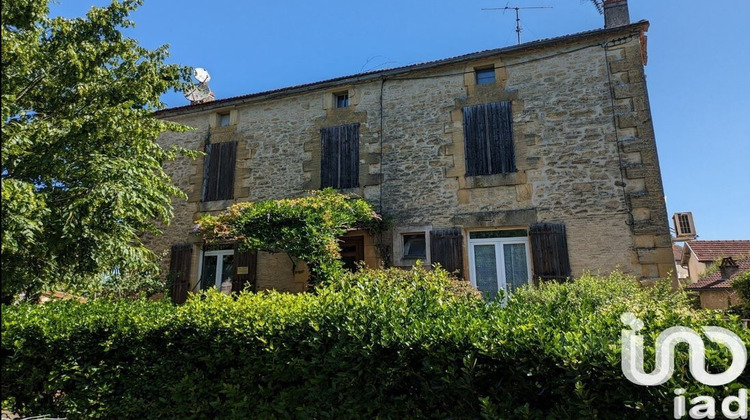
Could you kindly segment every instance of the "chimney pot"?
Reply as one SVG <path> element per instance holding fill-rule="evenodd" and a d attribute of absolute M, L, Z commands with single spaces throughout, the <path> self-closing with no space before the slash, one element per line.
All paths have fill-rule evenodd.
<path fill-rule="evenodd" d="M 609 28 L 623 26 L 630 24 L 629 14 L 627 0 L 604 0 L 603 2 L 605 22 L 605 28 Z"/>

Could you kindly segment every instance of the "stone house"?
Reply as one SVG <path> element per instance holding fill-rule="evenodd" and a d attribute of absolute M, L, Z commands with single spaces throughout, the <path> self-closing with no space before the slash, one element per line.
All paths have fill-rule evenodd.
<path fill-rule="evenodd" d="M 736 260 L 731 257 L 722 258 L 718 265 L 717 270 L 704 276 L 698 281 L 686 286 L 687 290 L 694 291 L 699 293 L 700 303 L 703 308 L 712 309 L 727 309 L 728 307 L 740 304 L 742 300 L 738 293 L 731 286 L 731 281 L 739 275 L 750 270 L 750 255 Z"/>
<path fill-rule="evenodd" d="M 387 265 L 409 267 L 417 261 L 439 263 L 488 293 L 541 279 L 564 279 L 590 270 L 606 272 L 618 268 L 647 282 L 667 276 L 675 269 L 644 73 L 648 22 L 629 23 L 627 1 L 605 1 L 605 28 L 429 62 L 159 111 L 158 117 L 194 127 L 189 133 L 166 133 L 158 139 L 165 147 L 176 144 L 207 153 L 203 159 L 168 162 L 165 169 L 188 196 L 188 201 L 174 201 L 175 218 L 162 237 L 148 239 L 153 250 L 169 254 L 164 264 L 176 280 L 178 301 L 185 291 L 214 286 L 237 290 L 249 284 L 252 289 L 304 290 L 307 276 L 303 269 L 294 271 L 287 255 L 236 252 L 231 245 L 207 247 L 190 232 L 200 214 L 218 212 L 236 202 L 300 196 L 307 191 L 329 186 L 365 197 L 381 214 L 393 217 L 393 229 L 375 237 L 355 230 L 342 237 L 342 255 L 347 264 L 360 259 L 370 266 Z"/>
<path fill-rule="evenodd" d="M 687 279 L 687 283 L 695 283 L 701 280 L 705 272 L 710 265 L 720 261 L 726 257 L 731 257 L 737 259 L 750 255 L 750 240 L 694 240 L 690 241 L 686 241 L 683 247 L 680 263 L 687 270 L 689 278 Z"/>

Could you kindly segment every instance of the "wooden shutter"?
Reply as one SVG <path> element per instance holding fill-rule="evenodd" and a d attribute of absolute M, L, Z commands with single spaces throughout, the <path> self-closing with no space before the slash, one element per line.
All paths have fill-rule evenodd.
<path fill-rule="evenodd" d="M 188 244 L 176 245 L 171 247 L 169 277 L 171 281 L 171 285 L 170 290 L 173 303 L 177 304 L 181 304 L 186 301 L 190 280 L 190 270 L 192 262 L 192 245 Z"/>
<path fill-rule="evenodd" d="M 257 287 L 256 277 L 257 269 L 257 251 L 240 251 L 237 244 L 235 244 L 234 257 L 235 272 L 232 282 L 232 292 L 240 292 L 249 286 L 249 290 L 256 291 Z"/>
<path fill-rule="evenodd" d="M 535 283 L 538 278 L 543 281 L 552 280 L 564 281 L 571 276 L 565 225 L 552 223 L 539 223 L 530 226 L 529 234 L 530 238 Z"/>
<path fill-rule="evenodd" d="M 510 101 L 504 101 L 477 105 L 463 108 L 466 169 L 466 176 L 472 176 L 516 172 L 512 127 L 512 110 Z"/>
<path fill-rule="evenodd" d="M 330 187 L 339 189 L 359 187 L 359 123 L 321 129 L 321 188 Z"/>
<path fill-rule="evenodd" d="M 457 277 L 463 278 L 463 236 L 459 228 L 434 230 L 430 232 L 430 251 L 432 263 L 440 263 L 443 269 L 452 273 L 457 271 Z"/>
<path fill-rule="evenodd" d="M 204 170 L 203 195 L 203 201 L 210 201 L 232 199 L 233 197 L 237 146 L 237 142 L 225 142 L 205 145 Z"/>

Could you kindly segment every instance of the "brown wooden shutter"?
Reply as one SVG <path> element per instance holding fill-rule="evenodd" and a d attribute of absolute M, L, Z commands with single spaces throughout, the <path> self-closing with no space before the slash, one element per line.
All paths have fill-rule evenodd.
<path fill-rule="evenodd" d="M 235 271 L 232 283 L 232 292 L 239 292 L 247 288 L 252 291 L 256 291 L 257 287 L 256 277 L 257 269 L 257 251 L 240 251 L 237 244 L 235 244 L 234 253 L 234 259 Z"/>
<path fill-rule="evenodd" d="M 202 191 L 202 201 L 211 201 L 216 194 L 216 177 L 211 175 L 215 173 L 218 163 L 218 159 L 213 159 L 214 168 L 212 172 L 212 158 L 211 160 L 213 144 L 206 144 L 204 150 L 205 155 L 204 158 L 203 186 Z"/>
<path fill-rule="evenodd" d="M 340 189 L 357 187 L 359 178 L 359 123 L 321 129 L 321 188 L 330 187 Z"/>
<path fill-rule="evenodd" d="M 543 281 L 552 280 L 563 281 L 571 276 L 565 225 L 552 223 L 539 223 L 530 226 L 529 233 L 530 239 L 535 283 L 538 278 Z"/>
<path fill-rule="evenodd" d="M 430 251 L 432 264 L 439 263 L 447 271 L 452 273 L 457 271 L 457 277 L 463 278 L 463 236 L 459 228 L 444 229 L 434 230 L 430 232 Z"/>
<path fill-rule="evenodd" d="M 220 152 L 220 165 L 218 175 L 217 199 L 222 200 L 233 199 L 236 158 L 237 142 L 227 142 L 225 143 L 221 143 Z"/>
<path fill-rule="evenodd" d="M 466 169 L 466 176 L 472 176 L 516 172 L 512 127 L 512 110 L 510 101 L 503 101 L 471 106 L 463 108 Z"/>
<path fill-rule="evenodd" d="M 192 245 L 188 244 L 176 245 L 171 247 L 169 277 L 171 281 L 171 285 L 170 289 L 172 302 L 176 304 L 181 304 L 186 301 L 190 280 L 190 271 L 192 263 Z"/>
<path fill-rule="evenodd" d="M 205 148 L 203 194 L 203 201 L 209 201 L 233 199 L 236 160 L 237 142 L 225 142 L 221 143 L 206 144 Z"/>

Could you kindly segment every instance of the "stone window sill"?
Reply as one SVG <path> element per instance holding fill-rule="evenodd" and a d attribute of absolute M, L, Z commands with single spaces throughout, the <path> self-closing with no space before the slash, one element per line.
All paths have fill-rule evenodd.
<path fill-rule="evenodd" d="M 525 172 L 512 172 L 514 173 L 471 176 L 466 176 L 466 188 L 479 188 L 501 186 L 510 186 L 524 184 L 526 183 L 526 176 Z"/>

